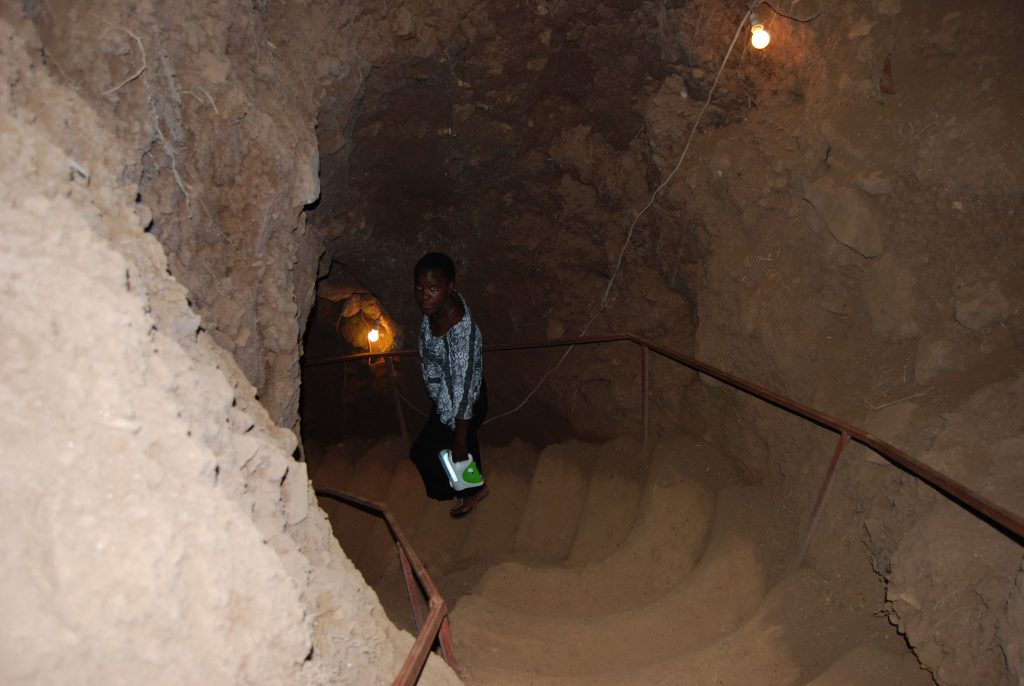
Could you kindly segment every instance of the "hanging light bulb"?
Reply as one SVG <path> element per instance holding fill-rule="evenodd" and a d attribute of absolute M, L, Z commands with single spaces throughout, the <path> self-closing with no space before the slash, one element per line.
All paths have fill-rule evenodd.
<path fill-rule="evenodd" d="M 367 335 L 368 341 L 371 343 L 379 341 L 380 331 L 380 321 L 379 319 L 375 321 L 373 326 L 370 330 Z"/>
<path fill-rule="evenodd" d="M 764 25 L 759 16 L 756 12 L 751 12 L 750 16 L 751 28 L 751 45 L 756 49 L 760 50 L 765 48 L 770 42 L 770 34 L 765 30 Z"/>

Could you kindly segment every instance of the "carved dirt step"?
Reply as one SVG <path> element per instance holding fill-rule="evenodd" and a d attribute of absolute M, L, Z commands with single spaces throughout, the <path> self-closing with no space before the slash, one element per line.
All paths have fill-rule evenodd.
<path fill-rule="evenodd" d="M 603 522 L 616 513 L 633 527 L 614 553 L 583 567 L 574 565 L 542 566 L 513 562 L 499 564 L 488 571 L 475 590 L 475 594 L 514 609 L 535 608 L 537 613 L 544 616 L 565 617 L 609 614 L 652 602 L 669 592 L 688 575 L 705 548 L 713 510 L 714 495 L 688 476 L 684 463 L 688 456 L 669 449 L 658 449 L 651 463 L 641 470 L 648 481 L 639 507 L 613 499 L 607 501 L 598 519 Z M 633 517 L 638 508 L 641 512 L 635 523 Z M 585 519 L 580 529 L 589 528 Z"/>
<path fill-rule="evenodd" d="M 465 568 L 479 561 L 485 561 L 491 565 L 495 559 L 507 559 L 511 554 L 517 530 L 528 498 L 531 481 L 538 455 L 538 450 L 518 440 L 509 445 L 498 448 L 487 448 L 485 474 L 491 493 L 465 521 L 470 526 L 470 531 L 459 554 L 454 562 L 456 568 Z"/>
<path fill-rule="evenodd" d="M 633 527 L 649 472 L 647 457 L 643 455 L 639 442 L 631 438 L 619 438 L 595 447 L 591 465 L 587 498 L 568 560 L 573 566 L 582 566 L 602 559 L 613 553 L 628 537 Z"/>
<path fill-rule="evenodd" d="M 390 548 L 391 538 L 386 526 L 380 518 L 340 502 L 320 498 L 330 519 L 332 527 L 344 551 L 365 576 L 364 566 L 371 574 L 379 574 L 379 561 L 383 551 Z M 404 450 L 402 439 L 395 437 L 382 440 L 370 446 L 366 452 L 356 458 L 350 455 L 347 461 L 354 465 L 342 490 L 369 500 L 382 501 L 386 495 L 395 467 L 401 458 Z M 320 480 L 316 487 L 333 487 Z M 345 461 L 344 456 L 340 456 L 339 462 Z"/>
<path fill-rule="evenodd" d="M 550 616 L 547 606 L 522 604 L 516 610 L 485 595 L 472 594 L 460 600 L 452 616 L 462 635 L 472 636 L 479 647 L 474 651 L 467 642 L 464 648 L 475 655 L 471 658 L 498 667 L 551 675 L 580 675 L 634 669 L 706 647 L 734 631 L 755 611 L 766 590 L 765 573 L 757 556 L 757 531 L 746 524 L 745 512 L 757 495 L 748 489 L 732 489 L 719 493 L 710 544 L 697 567 L 672 590 L 649 602 L 607 615 L 575 616 Z"/>
<path fill-rule="evenodd" d="M 587 497 L 594 445 L 575 441 L 549 446 L 542 451 L 533 476 L 528 497 L 515 539 L 515 549 L 519 555 L 540 562 L 560 562 L 566 559 L 573 545 Z"/>

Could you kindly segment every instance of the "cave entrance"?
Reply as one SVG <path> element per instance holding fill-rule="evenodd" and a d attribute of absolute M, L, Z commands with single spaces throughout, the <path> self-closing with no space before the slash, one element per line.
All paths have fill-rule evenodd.
<path fill-rule="evenodd" d="M 431 406 L 423 386 L 419 360 L 417 356 L 368 356 L 362 359 L 343 361 L 336 359 L 350 355 L 415 350 L 421 317 L 406 286 L 405 272 L 381 271 L 378 265 L 330 259 L 326 274 L 318 281 L 315 300 L 305 330 L 301 377 L 300 413 L 304 453 L 312 475 L 327 451 L 338 451 L 341 444 L 361 446 L 371 441 L 399 436 L 412 441 L 423 426 Z M 506 350 L 485 353 L 485 374 L 490 402 L 488 422 L 479 435 L 488 445 L 503 446 L 518 440 L 538 448 L 572 438 L 604 439 L 613 434 L 592 428 L 607 423 L 616 410 L 605 384 L 584 382 L 574 385 L 568 382 L 577 368 L 602 367 L 622 363 L 633 368 L 624 351 L 601 351 L 598 346 L 583 346 L 569 356 L 570 364 L 559 367 L 565 348 Z M 473 312 L 483 332 L 485 345 L 509 342 L 501 327 L 493 323 L 508 313 L 487 306 L 486 294 L 504 279 L 500 274 L 473 274 L 468 278 L 459 277 L 460 292 L 464 283 L 469 303 L 481 303 Z M 581 425 L 570 416 L 574 413 L 598 416 L 597 422 Z M 375 330 L 378 338 L 369 340 Z"/>
<path fill-rule="evenodd" d="M 312 468 L 322 453 L 323 447 L 337 444 L 347 439 L 369 439 L 400 433 L 400 422 L 394 403 L 398 389 L 393 383 L 408 378 L 415 363 L 407 359 L 372 357 L 346 363 L 322 364 L 331 359 L 352 354 L 388 352 L 402 347 L 407 337 L 403 328 L 381 300 L 349 264 L 335 260 L 330 263 L 327 274 L 318 282 L 315 301 L 305 333 L 300 408 L 304 449 Z M 401 383 L 401 392 L 407 404 L 414 408 L 425 405 L 425 398 L 411 383 Z"/>

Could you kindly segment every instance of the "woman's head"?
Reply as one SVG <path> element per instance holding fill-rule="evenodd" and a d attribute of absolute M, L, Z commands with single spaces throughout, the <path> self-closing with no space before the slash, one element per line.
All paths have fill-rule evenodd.
<path fill-rule="evenodd" d="M 417 263 L 414 269 L 414 294 L 417 304 L 422 312 L 428 316 L 447 312 L 450 308 L 449 302 L 454 292 L 455 276 L 455 269 L 453 261 L 446 255 L 434 252 L 424 255 Z"/>
<path fill-rule="evenodd" d="M 455 266 L 453 260 L 448 256 L 442 253 L 436 252 L 432 252 L 424 255 L 416 264 L 414 271 L 414 279 L 420 272 L 432 269 L 437 270 L 448 281 L 454 283 L 455 279 Z"/>

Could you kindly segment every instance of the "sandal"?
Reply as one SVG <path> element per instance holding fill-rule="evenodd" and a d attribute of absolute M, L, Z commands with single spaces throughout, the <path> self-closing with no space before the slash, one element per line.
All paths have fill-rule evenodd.
<path fill-rule="evenodd" d="M 486 484 L 480 490 L 473 495 L 466 498 L 458 498 L 457 503 L 449 512 L 450 516 L 454 518 L 460 518 L 469 514 L 476 506 L 483 499 L 489 494 L 489 490 Z"/>

